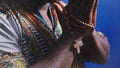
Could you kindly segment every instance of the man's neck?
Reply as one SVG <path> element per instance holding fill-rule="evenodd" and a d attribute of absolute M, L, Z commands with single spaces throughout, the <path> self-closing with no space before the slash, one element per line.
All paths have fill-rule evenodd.
<path fill-rule="evenodd" d="M 37 8 L 39 12 L 43 12 L 47 13 L 48 9 L 50 5 L 49 3 L 44 4 L 46 5 L 40 6 Z"/>

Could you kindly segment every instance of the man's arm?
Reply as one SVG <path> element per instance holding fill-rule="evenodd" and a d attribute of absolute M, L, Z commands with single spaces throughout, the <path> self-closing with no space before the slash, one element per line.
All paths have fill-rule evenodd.
<path fill-rule="evenodd" d="M 109 43 L 107 39 L 104 35 L 99 32 L 95 32 L 97 31 L 95 30 L 90 34 L 89 32 L 90 35 L 89 36 L 85 36 L 83 39 L 85 52 L 86 54 L 87 60 L 97 63 L 101 63 L 102 64 L 106 62 L 109 56 L 109 52 L 110 48 L 109 47 Z M 90 14 L 91 22 L 94 24 L 96 24 L 96 14 L 97 10 L 98 0 L 94 0 L 94 6 L 91 8 L 93 8 Z M 55 4 L 58 10 L 58 13 L 63 12 L 64 6 L 65 8 L 65 3 L 61 1 L 59 2 L 57 3 L 59 4 L 55 3 Z M 76 7 L 74 7 L 76 5 L 77 6 L 81 5 L 79 4 L 78 5 L 74 3 L 76 1 L 71 0 L 69 1 L 74 1 L 72 2 L 71 2 L 71 6 L 73 4 L 73 11 L 75 11 Z M 62 14 L 57 15 L 61 18 L 62 16 Z M 63 18 L 59 20 L 65 20 Z M 79 1 L 79 0 L 78 1 L 78 2 L 75 3 L 79 3 Z M 79 13 L 76 15 L 79 15 L 80 11 Z M 86 0 L 85 0 L 83 1 L 88 1 Z"/>
<path fill-rule="evenodd" d="M 73 41 L 70 36 L 66 35 L 63 34 L 55 45 L 55 46 L 49 54 L 37 63 L 30 67 L 31 68 L 70 68 L 71 65 L 74 57 L 73 52 L 71 50 L 71 45 L 73 42 Z"/>
<path fill-rule="evenodd" d="M 104 64 L 107 60 L 109 57 L 109 52 L 110 50 L 109 43 L 105 35 L 104 35 L 100 32 L 96 32 L 96 30 L 94 30 L 92 34 L 88 36 L 86 36 L 83 38 L 84 48 L 86 56 L 86 59 L 89 61 L 96 62 L 94 63 Z"/>

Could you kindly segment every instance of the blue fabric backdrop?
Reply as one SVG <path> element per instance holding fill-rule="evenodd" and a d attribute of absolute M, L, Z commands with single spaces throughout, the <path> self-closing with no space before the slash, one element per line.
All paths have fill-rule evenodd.
<path fill-rule="evenodd" d="M 119 54 L 120 50 L 120 25 L 119 27 L 120 23 L 119 24 L 120 20 L 120 0 L 99 0 L 99 3 L 97 17 L 97 24 L 96 29 L 103 32 L 108 38 L 108 39 L 110 43 L 110 48 L 111 48 L 110 52 L 110 56 L 108 62 L 104 65 L 100 65 L 92 63 L 88 62 L 90 63 L 87 63 L 87 68 L 120 68 L 120 52 Z M 68 0 L 62 0 L 67 3 Z"/>

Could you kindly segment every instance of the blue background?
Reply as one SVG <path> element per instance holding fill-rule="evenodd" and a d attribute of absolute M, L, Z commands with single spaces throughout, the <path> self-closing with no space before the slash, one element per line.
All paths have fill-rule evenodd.
<path fill-rule="evenodd" d="M 101 31 L 107 36 L 110 43 L 110 49 L 111 47 L 110 51 L 110 55 L 109 59 L 107 63 L 103 65 L 100 65 L 92 63 L 88 62 L 90 63 L 87 63 L 87 68 L 120 68 L 120 52 L 119 54 L 120 50 L 120 22 L 119 24 L 120 20 L 120 0 L 99 0 L 99 3 L 97 17 L 97 24 L 96 29 L 99 31 Z M 68 0 L 62 0 L 67 3 Z"/>

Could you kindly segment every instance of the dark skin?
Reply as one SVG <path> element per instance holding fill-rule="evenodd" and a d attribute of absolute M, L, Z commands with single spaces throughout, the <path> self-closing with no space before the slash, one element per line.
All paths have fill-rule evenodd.
<path fill-rule="evenodd" d="M 64 28 L 66 28 L 64 24 L 64 23 L 61 22 L 61 24 L 63 28 L 63 33 L 59 40 L 54 44 L 55 46 L 49 53 L 43 60 L 41 60 L 37 63 L 30 67 L 31 68 L 70 68 L 71 65 L 73 61 L 74 57 L 73 51 L 71 50 L 70 49 L 72 44 L 75 40 L 79 40 L 83 39 L 84 45 L 84 50 L 86 54 L 86 59 L 93 62 L 103 64 L 107 61 L 109 54 L 109 44 L 106 38 L 106 37 L 98 35 L 98 34 L 95 29 L 91 30 L 86 30 L 85 33 L 81 33 L 79 29 L 77 29 L 74 31 L 75 35 L 74 39 L 70 36 L 69 32 Z M 96 22 L 96 10 L 98 1 L 96 0 L 69 0 L 68 6 L 67 6 L 72 15 L 73 15 L 81 20 L 86 22 L 87 23 L 91 23 L 95 24 Z M 42 13 L 43 13 L 42 11 L 48 12 L 47 11 L 47 5 L 46 7 L 47 2 L 54 2 L 54 0 L 44 0 L 43 2 L 30 0 L 27 2 L 28 0 L 24 0 L 24 4 L 22 1 L 23 0 L 18 0 L 22 5 L 26 6 L 26 10 L 28 8 L 31 12 L 33 8 L 38 8 L 39 12 Z M 63 10 L 65 6 L 61 1 L 57 1 L 55 4 L 56 8 L 57 7 L 59 14 L 57 15 L 61 15 L 63 13 L 62 9 Z M 43 17 L 48 18 L 47 14 L 45 15 L 43 15 Z M 51 22 L 47 20 L 46 21 L 49 25 Z M 33 1 L 34 3 L 32 6 Z M 79 8 L 75 8 L 78 7 L 79 5 Z M 48 26 L 51 27 L 51 25 Z M 38 4 L 35 4 L 36 3 Z M 42 5 L 39 5 L 40 4 Z"/>

